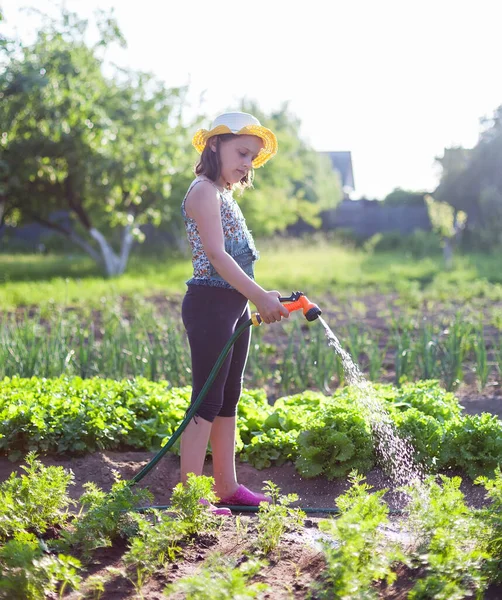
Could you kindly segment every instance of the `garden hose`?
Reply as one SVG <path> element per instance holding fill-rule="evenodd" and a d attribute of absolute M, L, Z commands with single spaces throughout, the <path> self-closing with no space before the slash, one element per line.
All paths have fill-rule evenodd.
<path fill-rule="evenodd" d="M 196 412 L 214 381 L 230 350 L 241 334 L 251 325 L 258 326 L 263 322 L 259 313 L 254 313 L 251 318 L 239 327 L 227 342 L 214 365 L 204 385 L 192 406 L 188 410 L 184 419 L 168 441 L 146 466 L 128 482 L 131 486 L 136 484 L 152 470 L 178 439 Z M 297 291 L 292 293 L 290 297 L 280 297 L 279 299 L 290 313 L 301 309 L 306 319 L 310 322 L 318 318 L 322 313 L 319 307 L 313 303 L 301 292 Z M 335 507 L 319 508 L 301 507 L 306 514 L 337 514 L 341 511 Z M 233 512 L 256 513 L 260 508 L 256 506 L 224 505 Z M 169 510 L 170 506 L 166 505 L 157 505 L 159 506 L 141 507 L 134 510 L 141 513 L 152 509 L 163 510 Z"/>
<path fill-rule="evenodd" d="M 184 419 L 168 441 L 147 465 L 129 481 L 130 485 L 136 484 L 152 470 L 160 460 L 169 450 L 179 438 L 186 427 L 195 414 L 211 386 L 233 345 L 246 328 L 253 324 L 253 320 L 250 319 L 238 328 L 229 340 L 223 349 L 213 367 L 204 385 L 192 406 L 188 410 Z"/>
<path fill-rule="evenodd" d="M 338 514 L 342 511 L 337 507 L 291 507 L 294 508 L 298 508 L 307 514 Z M 225 507 L 223 508 L 228 508 L 233 512 L 252 513 L 256 513 L 260 510 L 259 506 L 230 505 L 222 504 L 217 504 L 218 508 Z M 135 512 L 144 513 L 150 510 L 169 510 L 173 508 L 169 505 L 156 505 L 154 506 L 143 507 L 135 509 Z M 393 514 L 400 515 L 404 513 L 405 509 L 389 508 L 389 514 Z"/>
<path fill-rule="evenodd" d="M 214 365 L 205 383 L 195 401 L 187 412 L 184 419 L 165 445 L 159 451 L 148 464 L 143 467 L 129 482 L 130 485 L 134 485 L 143 479 L 155 466 L 159 461 L 173 446 L 197 411 L 214 381 L 226 358 L 232 347 L 245 330 L 252 325 L 258 326 L 263 322 L 259 314 L 254 312 L 253 316 L 239 327 L 225 345 Z M 309 301 L 303 292 L 293 292 L 291 296 L 278 298 L 280 302 L 285 302 L 284 306 L 291 313 L 297 310 L 303 310 L 303 313 L 308 321 L 314 321 L 321 313 L 321 309 L 315 304 Z"/>
<path fill-rule="evenodd" d="M 251 325 L 258 326 L 263 322 L 258 312 L 254 313 L 251 318 L 239 327 L 227 342 L 214 365 L 204 385 L 192 406 L 188 410 L 184 419 L 168 441 L 147 465 L 129 481 L 129 485 L 135 485 L 151 471 L 174 444 L 187 426 L 205 397 L 233 345 L 242 333 Z M 290 313 L 301 309 L 306 319 L 311 322 L 318 318 L 323 313 L 315 303 L 311 303 L 302 292 L 293 292 L 290 297 L 280 297 L 279 299 Z M 300 507 L 306 514 L 340 514 L 340 509 L 335 507 Z M 218 505 L 228 508 L 233 512 L 257 513 L 260 508 L 256 506 L 228 505 Z M 141 513 L 154 509 L 159 510 L 170 510 L 170 505 L 159 505 L 153 506 L 136 508 L 135 511 Z M 402 509 L 389 509 L 390 514 L 402 514 Z"/>
<path fill-rule="evenodd" d="M 261 324 L 262 320 L 259 313 L 254 313 L 251 318 L 240 326 L 234 333 L 224 347 L 213 367 L 204 385 L 192 406 L 188 410 L 184 419 L 168 441 L 147 465 L 129 481 L 129 485 L 135 485 L 149 473 L 176 442 L 195 414 L 214 381 L 228 354 L 234 343 L 245 330 L 251 325 L 258 326 Z M 303 310 L 304 316 L 310 321 L 314 320 L 322 313 L 318 306 L 308 300 L 302 292 L 298 291 L 293 293 L 288 297 L 280 297 L 279 299 L 284 305 L 290 313 L 299 310 Z"/>

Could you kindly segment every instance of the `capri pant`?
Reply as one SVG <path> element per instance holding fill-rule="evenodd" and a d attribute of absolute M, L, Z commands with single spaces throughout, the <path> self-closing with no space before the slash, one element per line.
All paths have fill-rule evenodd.
<path fill-rule="evenodd" d="M 235 290 L 221 287 L 194 285 L 189 285 L 182 304 L 182 319 L 187 333 L 191 351 L 192 369 L 192 392 L 191 405 L 195 401 L 222 350 L 237 328 L 251 318 L 247 298 Z M 249 350 L 251 331 L 249 326 L 240 336 L 234 344 L 196 414 L 211 423 L 217 416 L 232 417 L 236 415 L 236 407 L 242 391 L 243 374 Z"/>

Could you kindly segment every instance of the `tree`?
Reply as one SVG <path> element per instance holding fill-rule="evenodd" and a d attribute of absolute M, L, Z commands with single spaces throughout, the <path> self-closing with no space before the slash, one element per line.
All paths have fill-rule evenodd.
<path fill-rule="evenodd" d="M 425 200 L 427 207 L 433 230 L 441 239 L 443 248 L 443 256 L 446 268 L 448 269 L 452 268 L 454 248 L 458 243 L 461 234 L 465 226 L 467 216 L 464 211 L 454 209 L 450 204 L 436 200 L 430 195 L 426 195 Z"/>
<path fill-rule="evenodd" d="M 17 45 L 16 51 L 1 49 L 7 66 L 0 76 L 0 223 L 19 224 L 36 221 L 65 236 L 104 266 L 108 275 L 117 275 L 125 270 L 134 239 L 142 239 L 141 226 L 148 222 L 158 224 L 175 210 L 170 201 L 172 180 L 190 168 L 188 129 L 182 124 L 182 110 L 186 89 L 169 89 L 149 74 L 118 70 L 111 79 L 103 74 L 103 53 L 111 43 L 126 44 L 113 17 L 102 13 L 98 16 L 99 41 L 90 48 L 84 41 L 89 23 L 64 10 L 61 20 L 41 30 L 33 46 Z M 70 225 L 54 219 L 54 214 L 70 214 Z"/>
<path fill-rule="evenodd" d="M 500 166 L 502 162 L 502 105 L 496 109 L 491 118 L 482 120 L 482 129 L 478 143 L 473 149 L 455 148 L 446 148 L 443 157 L 436 159 L 442 167 L 442 173 L 440 183 L 434 194 L 435 199 L 450 204 L 456 213 L 461 210 L 467 214 L 467 229 L 486 247 L 490 248 L 502 244 L 502 170 Z"/>
<path fill-rule="evenodd" d="M 395 205 L 419 206 L 423 206 L 425 202 L 426 192 L 418 192 L 406 190 L 400 188 L 396 188 L 386 196 L 383 201 L 386 205 L 390 205 L 397 206 Z"/>

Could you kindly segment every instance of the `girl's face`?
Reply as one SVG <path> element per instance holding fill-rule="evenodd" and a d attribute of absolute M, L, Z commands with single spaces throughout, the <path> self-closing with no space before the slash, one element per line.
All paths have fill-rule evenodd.
<path fill-rule="evenodd" d="M 231 185 L 238 183 L 252 168 L 252 162 L 257 156 L 264 144 L 260 137 L 252 135 L 237 135 L 231 139 L 220 143 L 219 147 L 221 170 L 220 179 L 219 183 L 224 186 L 228 183 Z M 216 143 L 214 140 L 211 145 L 211 150 L 216 151 Z"/>

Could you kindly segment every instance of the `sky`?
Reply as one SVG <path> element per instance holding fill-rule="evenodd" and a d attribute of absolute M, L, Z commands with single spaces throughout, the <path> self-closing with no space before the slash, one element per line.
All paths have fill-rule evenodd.
<path fill-rule="evenodd" d="M 502 102 L 501 47 L 502 2 L 498 0 L 344 0 L 256 0 L 246 3 L 233 0 L 30 0 L 0 0 L 6 22 L 2 30 L 28 41 L 33 38 L 41 21 L 21 9 L 32 5 L 49 14 L 58 14 L 60 5 L 92 20 L 95 9 L 112 9 L 128 44 L 127 49 L 113 49 L 107 58 L 122 66 L 152 72 L 172 87 L 189 85 L 188 112 L 206 115 L 206 127 L 218 113 L 236 108 L 243 97 L 256 101 L 264 111 L 272 111 L 286 102 L 302 123 L 300 134 L 316 151 L 351 150 L 356 190 L 353 197 L 383 198 L 396 187 L 412 190 L 434 190 L 441 172 L 435 160 L 449 146 L 472 147 L 478 141 L 481 117 L 489 117 Z"/>

